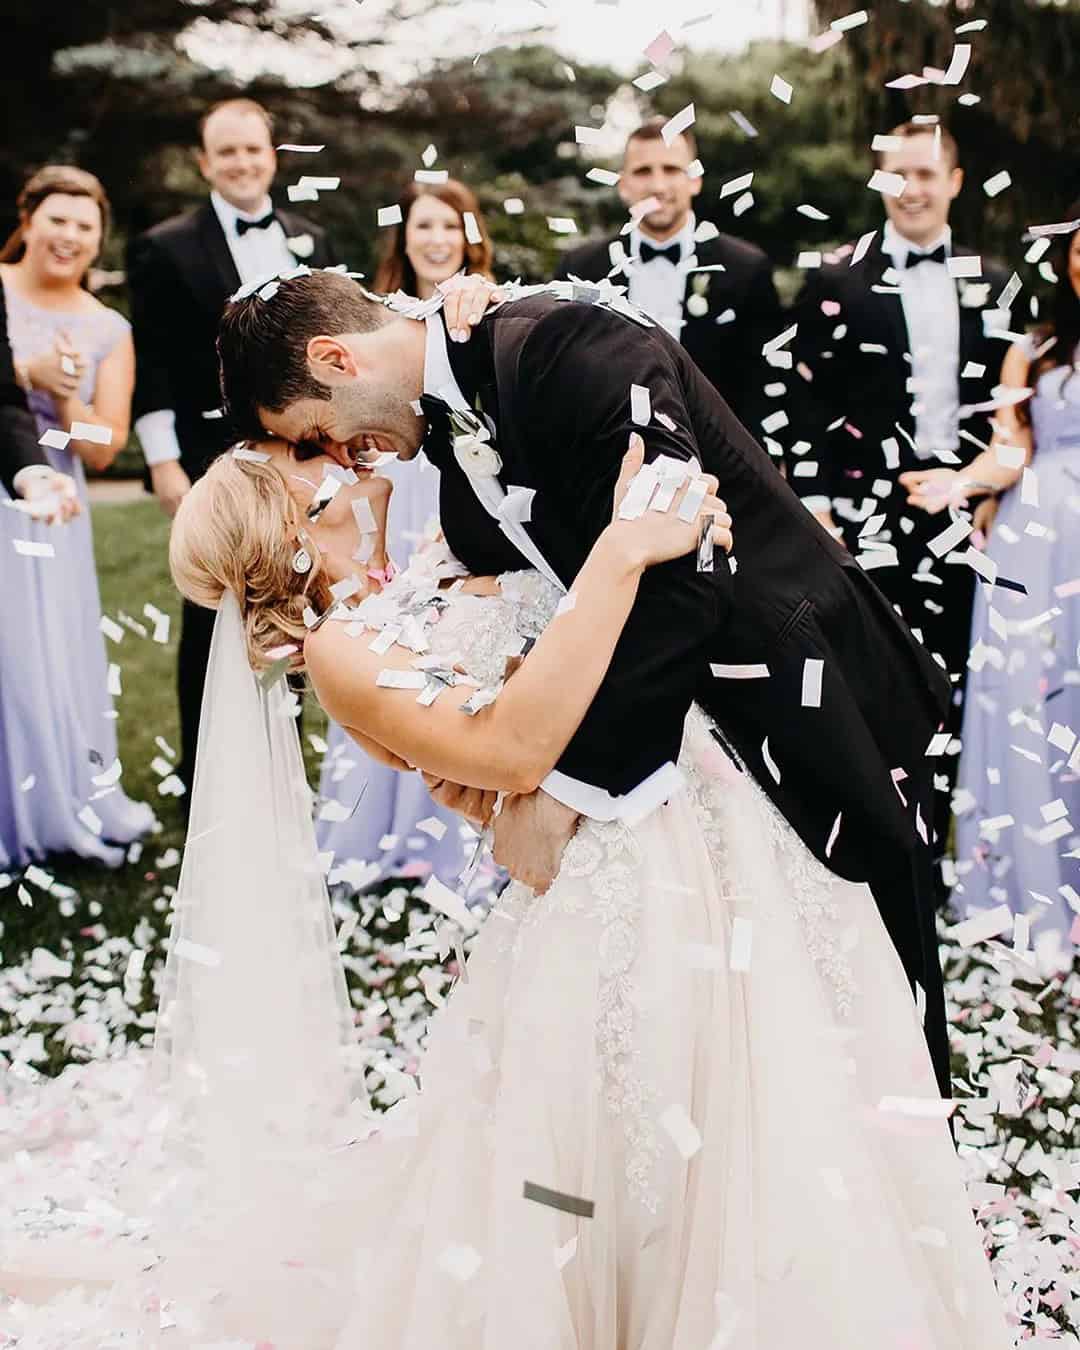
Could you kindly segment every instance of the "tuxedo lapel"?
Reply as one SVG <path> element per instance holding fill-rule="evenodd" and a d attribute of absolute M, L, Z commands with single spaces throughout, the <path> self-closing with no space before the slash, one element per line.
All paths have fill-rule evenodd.
<path fill-rule="evenodd" d="M 240 287 L 240 278 L 219 220 L 211 204 L 207 203 L 196 215 L 196 232 L 199 248 L 193 260 L 195 267 L 191 282 L 213 309 L 220 311 L 224 301 Z"/>
<path fill-rule="evenodd" d="M 892 260 L 882 247 L 880 237 L 876 237 L 861 265 L 864 270 L 865 303 L 882 316 L 883 320 L 891 332 L 893 340 L 888 345 L 900 360 L 910 352 L 910 338 L 899 288 L 894 283 L 885 281 L 885 274 L 892 266 Z"/>

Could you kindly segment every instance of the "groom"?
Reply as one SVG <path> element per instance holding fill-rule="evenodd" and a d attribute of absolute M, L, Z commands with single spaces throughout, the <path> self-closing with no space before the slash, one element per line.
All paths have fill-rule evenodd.
<path fill-rule="evenodd" d="M 609 291 L 561 283 L 565 301 L 537 293 L 493 309 L 467 345 L 451 342 L 438 312 L 417 319 L 392 312 L 340 273 L 312 272 L 236 301 L 225 312 L 218 343 L 226 405 L 239 434 L 257 438 L 269 433 L 348 461 L 375 450 L 412 458 L 422 446 L 441 471 L 441 524 L 454 554 L 477 576 L 534 566 L 568 586 L 610 516 L 612 492 L 631 433 L 644 435 L 648 459 L 697 460 L 718 479 L 735 522 L 737 562 L 721 559 L 710 573 L 688 557 L 648 571 L 599 694 L 535 803 L 603 819 L 641 818 L 678 790 L 677 759 L 688 706 L 697 700 L 717 723 L 717 738 L 770 796 L 813 853 L 840 876 L 869 882 L 908 975 L 925 1000 L 925 1024 L 941 1089 L 948 1092 L 948 1052 L 926 833 L 931 787 L 925 750 L 945 711 L 948 693 L 943 677 L 859 566 L 811 517 L 683 349 L 668 334 Z M 475 409 L 492 439 L 451 437 Z"/>

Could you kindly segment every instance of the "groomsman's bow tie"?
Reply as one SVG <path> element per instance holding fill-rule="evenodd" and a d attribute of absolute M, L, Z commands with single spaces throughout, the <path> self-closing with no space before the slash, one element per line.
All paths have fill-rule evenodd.
<path fill-rule="evenodd" d="M 269 228 L 274 222 L 276 218 L 275 212 L 271 210 L 259 219 L 248 220 L 238 216 L 236 222 L 236 230 L 238 237 L 242 237 L 250 230 L 263 230 Z"/>
<path fill-rule="evenodd" d="M 640 245 L 640 260 L 643 265 L 657 258 L 664 258 L 677 267 L 681 259 L 682 251 L 681 244 L 677 242 L 664 247 L 655 247 L 642 238 Z"/>
<path fill-rule="evenodd" d="M 943 243 L 930 252 L 917 252 L 912 249 L 908 252 L 904 268 L 911 268 L 925 262 L 933 262 L 944 265 L 947 260 L 947 246 Z"/>

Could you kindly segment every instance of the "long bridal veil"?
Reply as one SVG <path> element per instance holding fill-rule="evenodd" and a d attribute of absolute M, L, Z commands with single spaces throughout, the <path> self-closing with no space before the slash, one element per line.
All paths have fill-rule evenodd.
<path fill-rule="evenodd" d="M 265 688 L 248 665 L 242 616 L 235 596 L 226 591 L 216 619 L 203 704 L 188 837 L 174 908 L 173 928 L 161 991 L 154 1055 L 154 1075 L 165 1101 L 166 1222 L 158 1227 L 167 1265 L 186 1288 L 215 1299 L 218 1319 L 223 1291 L 262 1310 L 257 1322 L 278 1333 L 290 1299 L 281 1287 L 283 1269 L 316 1268 L 321 1217 L 332 1203 L 331 1160 L 335 1149 L 350 1137 L 352 1017 L 311 819 L 311 804 L 287 687 L 280 679 Z"/>

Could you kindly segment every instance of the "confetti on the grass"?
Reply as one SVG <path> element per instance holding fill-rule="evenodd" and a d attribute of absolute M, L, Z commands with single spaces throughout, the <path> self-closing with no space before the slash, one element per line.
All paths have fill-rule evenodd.
<path fill-rule="evenodd" d="M 1011 930 L 1013 926 L 1013 914 L 1009 906 L 1003 904 L 960 922 L 946 930 L 946 935 L 961 948 L 967 948 L 1000 935 Z"/>
<path fill-rule="evenodd" d="M 774 74 L 773 78 L 770 85 L 770 93 L 780 101 L 786 104 L 790 104 L 792 100 L 793 90 L 793 86 L 784 79 L 778 74 Z"/>
<path fill-rule="evenodd" d="M 106 637 L 115 642 L 121 641 L 124 636 L 124 628 L 106 615 L 102 615 L 99 624 L 100 630 Z"/>
<path fill-rule="evenodd" d="M 660 1123 L 683 1158 L 689 1160 L 701 1149 L 703 1141 L 699 1130 L 682 1105 L 676 1103 L 669 1106 L 660 1117 Z"/>
<path fill-rule="evenodd" d="M 555 1190 L 526 1180 L 523 1187 L 523 1198 L 559 1211 L 587 1219 L 593 1219 L 595 1206 L 593 1201 Z"/>

